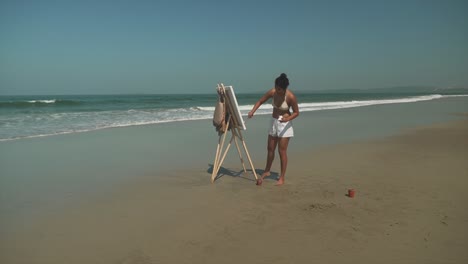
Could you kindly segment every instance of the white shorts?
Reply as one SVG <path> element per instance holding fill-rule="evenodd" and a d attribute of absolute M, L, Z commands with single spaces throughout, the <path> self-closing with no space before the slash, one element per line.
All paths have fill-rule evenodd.
<path fill-rule="evenodd" d="M 293 137 L 294 133 L 292 125 L 292 121 L 284 122 L 279 121 L 278 119 L 272 118 L 271 125 L 271 127 L 268 134 L 274 137 Z"/>

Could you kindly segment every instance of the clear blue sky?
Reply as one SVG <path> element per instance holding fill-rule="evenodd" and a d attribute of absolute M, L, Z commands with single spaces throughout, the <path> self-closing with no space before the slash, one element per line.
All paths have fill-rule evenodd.
<path fill-rule="evenodd" d="M 86 1 L 46 1 L 0 0 L 0 94 L 99 94 L 122 93 L 212 93 L 217 82 L 233 85 L 238 92 L 263 91 L 273 86 L 274 79 L 282 72 L 287 73 L 291 81 L 291 88 L 297 91 L 311 91 L 324 89 L 373 88 L 400 86 L 468 87 L 468 1 L 454 0 L 319 1 L 176 1 Z"/>

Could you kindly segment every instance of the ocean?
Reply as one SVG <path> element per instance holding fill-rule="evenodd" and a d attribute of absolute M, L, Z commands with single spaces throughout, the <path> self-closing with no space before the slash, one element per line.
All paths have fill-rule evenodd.
<path fill-rule="evenodd" d="M 102 129 L 184 121 L 210 119 L 212 118 L 217 97 L 216 92 L 212 94 L 142 95 L 62 95 L 20 96 L 0 96 L 0 141 L 6 141 L 74 133 L 93 131 Z M 319 111 L 352 108 L 375 105 L 411 103 L 434 100 L 451 97 L 468 96 L 468 94 L 449 94 L 428 92 L 406 93 L 386 93 L 370 91 L 372 92 L 356 92 L 344 93 L 330 92 L 296 93 L 299 103 L 300 112 Z M 253 105 L 263 94 L 255 93 L 246 94 L 238 93 L 236 95 L 241 114 L 245 116 L 251 109 Z M 256 115 L 264 115 L 271 114 L 271 103 L 267 103 L 257 110 Z"/>

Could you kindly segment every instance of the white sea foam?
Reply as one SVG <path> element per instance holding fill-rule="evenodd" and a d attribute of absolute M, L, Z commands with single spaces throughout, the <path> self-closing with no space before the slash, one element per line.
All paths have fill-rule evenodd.
<path fill-rule="evenodd" d="M 52 99 L 50 100 L 31 100 L 26 102 L 31 103 L 44 103 L 48 104 L 55 103 L 56 101 L 56 99 Z"/>
<path fill-rule="evenodd" d="M 309 103 L 299 104 L 300 110 L 303 111 L 312 111 L 323 110 L 338 109 L 358 107 L 367 106 L 387 104 L 409 103 L 422 101 L 426 101 L 430 100 L 439 99 L 447 96 L 440 95 L 438 94 L 434 94 L 436 95 L 418 96 L 405 98 L 393 99 L 371 100 L 349 101 L 326 102 L 320 103 Z"/>
<path fill-rule="evenodd" d="M 205 120 L 213 118 L 214 107 L 199 107 L 193 107 L 170 109 L 165 110 L 161 109 L 136 109 L 105 111 L 91 112 L 67 112 L 36 116 L 35 114 L 25 115 L 17 117 L 0 118 L 0 121 L 6 124 L 28 124 L 29 130 L 24 127 L 17 131 L 13 125 L 3 126 L 3 135 L 0 135 L 0 141 L 6 141 L 24 138 L 30 138 L 84 132 L 110 128 L 136 126 L 195 120 Z M 300 112 L 329 110 L 388 104 L 411 103 L 415 102 L 433 100 L 450 97 L 459 97 L 468 95 L 444 95 L 435 94 L 431 95 L 418 96 L 394 99 L 342 101 L 331 102 L 299 103 Z M 272 104 L 264 104 L 257 110 L 256 115 L 262 115 L 271 114 Z M 252 109 L 253 105 L 239 105 L 240 113 L 245 116 Z M 40 100 L 44 103 L 52 103 L 56 100 Z"/>
<path fill-rule="evenodd" d="M 387 104 L 408 103 L 415 102 L 432 100 L 447 97 L 454 97 L 455 95 L 445 95 L 435 94 L 433 95 L 418 96 L 403 98 L 393 99 L 371 100 L 364 100 L 342 101 L 328 102 L 306 103 L 299 103 L 299 107 L 300 111 L 311 111 L 326 110 L 348 108 L 367 106 L 376 105 Z M 257 110 L 257 114 L 268 114 L 271 113 L 264 110 L 272 110 L 272 104 L 264 104 Z M 245 114 L 253 108 L 253 105 L 240 105 L 239 108 L 242 114 Z M 214 107 L 196 107 L 203 111 L 214 111 Z M 468 95 L 456 95 L 457 96 L 468 96 Z"/>

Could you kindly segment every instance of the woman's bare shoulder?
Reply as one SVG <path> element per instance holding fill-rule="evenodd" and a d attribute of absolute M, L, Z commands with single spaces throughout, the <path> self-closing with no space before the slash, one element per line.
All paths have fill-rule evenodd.
<path fill-rule="evenodd" d="M 292 91 L 288 89 L 286 96 L 287 96 L 287 99 L 296 100 L 296 96 L 295 95 Z"/>
<path fill-rule="evenodd" d="M 274 95 L 276 90 L 274 89 L 276 88 L 272 88 L 268 90 L 267 93 L 268 94 L 272 96 Z"/>
<path fill-rule="evenodd" d="M 272 89 L 270 90 L 269 90 L 262 96 L 260 100 L 262 103 L 266 101 L 270 98 L 273 97 L 274 93 L 274 91 L 276 90 Z"/>

